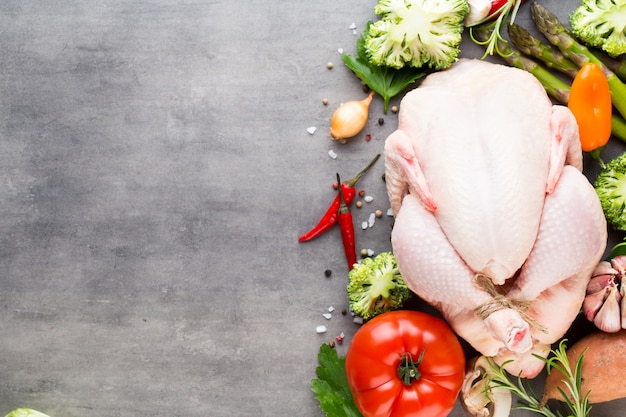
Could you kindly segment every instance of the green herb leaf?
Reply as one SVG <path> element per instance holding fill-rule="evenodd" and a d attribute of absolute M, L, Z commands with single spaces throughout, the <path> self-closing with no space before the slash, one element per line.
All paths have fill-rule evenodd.
<path fill-rule="evenodd" d="M 620 256 L 626 255 L 626 242 L 622 242 L 620 243 L 615 245 L 612 249 L 608 257 L 607 256 L 607 260 L 609 260 L 615 257 Z"/>
<path fill-rule="evenodd" d="M 345 370 L 345 357 L 338 357 L 336 350 L 332 348 L 327 344 L 321 344 L 318 359 L 320 365 L 316 369 L 317 379 L 311 380 L 311 388 L 320 404 L 320 407 L 327 417 L 362 417 L 362 416 L 355 404 L 348 383 Z"/>
<path fill-rule="evenodd" d="M 354 72 L 356 76 L 370 88 L 382 97 L 384 101 L 384 113 L 387 113 L 388 106 L 391 98 L 397 95 L 414 82 L 426 75 L 426 72 L 416 68 L 406 67 L 399 69 L 383 66 L 379 66 L 371 63 L 367 55 L 364 38 L 369 30 L 369 26 L 373 23 L 369 20 L 361 36 L 356 42 L 356 56 L 343 53 L 342 57 L 346 66 Z"/>

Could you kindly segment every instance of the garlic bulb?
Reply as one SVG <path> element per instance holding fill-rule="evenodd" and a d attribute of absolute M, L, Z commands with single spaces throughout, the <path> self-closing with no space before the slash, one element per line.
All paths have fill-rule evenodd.
<path fill-rule="evenodd" d="M 369 107 L 374 94 L 373 90 L 365 99 L 358 101 L 350 101 L 342 104 L 334 111 L 331 121 L 331 125 L 330 136 L 334 139 L 342 141 L 357 135 L 365 126 L 367 122 L 369 111 Z"/>
<path fill-rule="evenodd" d="M 608 261 L 603 261 L 598 264 L 594 270 L 587 284 L 586 293 L 582 306 L 582 310 L 584 315 L 589 321 L 593 322 L 598 329 L 608 333 L 614 333 L 626 327 L 626 291 L 623 277 L 626 276 L 626 256 L 618 256 Z"/>

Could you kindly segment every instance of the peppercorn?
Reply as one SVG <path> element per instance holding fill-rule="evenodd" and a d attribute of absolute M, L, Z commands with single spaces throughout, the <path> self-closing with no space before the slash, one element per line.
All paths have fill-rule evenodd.
<path fill-rule="evenodd" d="M 382 212 L 381 210 L 377 210 L 375 211 L 375 215 L 377 218 L 381 218 L 382 216 Z"/>
<path fill-rule="evenodd" d="M 382 126 L 384 123 L 384 117 L 383 119 L 382 117 L 378 119 L 378 124 Z"/>
<path fill-rule="evenodd" d="M 323 105 L 328 105 L 329 101 L 327 98 L 324 98 L 322 101 Z"/>
<path fill-rule="evenodd" d="M 392 106 L 391 110 L 393 113 L 397 113 L 399 109 L 398 108 L 397 106 Z"/>
<path fill-rule="evenodd" d="M 365 191 L 364 189 L 360 189 L 358 193 L 359 197 L 363 198 L 365 195 Z"/>
<path fill-rule="evenodd" d="M 360 201 L 357 201 L 356 200 L 355 205 L 357 208 L 361 208 L 363 204 L 362 201 L 358 200 Z"/>
<path fill-rule="evenodd" d="M 332 275 L 332 271 L 330 269 L 326 269 L 324 272 L 324 274 L 326 277 L 330 277 Z"/>
<path fill-rule="evenodd" d="M 334 65 L 333 64 L 333 63 L 329 61 L 326 65 L 327 69 L 330 69 L 328 70 L 332 69 Z"/>
<path fill-rule="evenodd" d="M 335 346 L 335 342 L 334 340 L 330 340 L 329 343 L 328 343 L 331 348 L 334 348 Z"/>

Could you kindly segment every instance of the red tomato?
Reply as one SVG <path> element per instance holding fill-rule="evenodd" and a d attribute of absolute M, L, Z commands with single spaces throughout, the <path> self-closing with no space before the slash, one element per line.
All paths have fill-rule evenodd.
<path fill-rule="evenodd" d="M 357 332 L 350 344 L 345 361 L 347 378 L 357 406 L 365 417 L 445 417 L 450 413 L 457 399 L 465 373 L 465 355 L 457 337 L 444 321 L 429 314 L 415 311 L 399 310 L 382 314 L 365 323 Z"/>

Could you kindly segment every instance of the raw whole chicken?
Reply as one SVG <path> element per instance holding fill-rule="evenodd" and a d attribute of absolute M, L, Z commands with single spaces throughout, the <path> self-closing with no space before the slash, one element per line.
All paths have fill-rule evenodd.
<path fill-rule="evenodd" d="M 566 107 L 552 104 L 540 83 L 530 74 L 521 70 L 480 60 L 462 59 L 447 70 L 429 75 L 420 86 L 407 94 L 401 103 L 398 129 L 387 138 L 385 145 L 385 164 L 388 195 L 396 217 L 392 234 L 392 247 L 405 281 L 416 294 L 439 310 L 455 331 L 478 351 L 500 363 L 511 360 L 506 369 L 513 374 L 533 378 L 543 369 L 544 362 L 532 355 L 547 356 L 552 344 L 564 335 L 579 312 L 590 275 L 605 251 L 607 239 L 606 221 L 594 189 L 582 172 L 582 153 L 575 118 Z"/>

